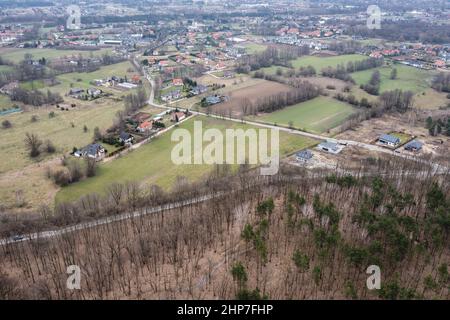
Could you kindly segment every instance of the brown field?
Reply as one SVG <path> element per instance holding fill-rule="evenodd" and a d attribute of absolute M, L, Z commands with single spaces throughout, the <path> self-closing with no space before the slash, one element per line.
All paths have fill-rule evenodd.
<path fill-rule="evenodd" d="M 430 88 L 423 92 L 417 94 L 414 98 L 414 105 L 416 108 L 423 109 L 435 110 L 440 108 L 445 107 L 450 103 L 450 99 L 447 99 L 446 94 L 442 92 L 439 92 L 435 90 Z"/>
<path fill-rule="evenodd" d="M 242 116 L 242 104 L 245 99 L 248 99 L 252 103 L 256 102 L 259 98 L 264 98 L 276 94 L 289 91 L 290 87 L 286 85 L 281 84 L 264 80 L 260 80 L 260 82 L 251 86 L 245 88 L 229 91 L 225 88 L 224 93 L 231 99 L 227 102 L 223 103 L 217 105 L 213 107 L 214 112 L 221 113 L 228 115 L 231 111 L 232 116 Z"/>

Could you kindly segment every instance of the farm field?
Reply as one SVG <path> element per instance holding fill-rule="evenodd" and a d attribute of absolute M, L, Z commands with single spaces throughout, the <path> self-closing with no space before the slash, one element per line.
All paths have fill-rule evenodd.
<path fill-rule="evenodd" d="M 447 93 L 439 92 L 431 88 L 417 94 L 414 99 L 414 107 L 421 109 L 436 110 L 440 108 L 447 107 L 450 103 L 450 99 L 447 98 Z"/>
<path fill-rule="evenodd" d="M 86 57 L 90 57 L 91 53 L 95 56 L 101 55 L 105 53 L 111 53 L 112 49 L 108 48 L 104 48 L 99 50 L 92 51 L 70 50 L 44 49 L 30 48 L 0 48 L 0 53 L 3 58 L 12 62 L 17 63 L 24 59 L 24 54 L 32 54 L 34 59 L 40 59 L 44 57 L 49 60 L 66 56 L 78 55 L 80 54 Z"/>
<path fill-rule="evenodd" d="M 115 182 L 138 181 L 142 183 L 156 184 L 166 189 L 170 189 L 177 178 L 181 176 L 185 177 L 191 181 L 194 181 L 206 175 L 212 169 L 212 165 L 174 165 L 171 160 L 171 152 L 176 143 L 171 141 L 172 132 L 168 132 L 153 141 L 130 153 L 111 162 L 100 165 L 97 176 L 69 186 L 61 189 L 58 193 L 56 199 L 57 202 L 72 201 L 77 199 L 86 194 L 94 192 L 100 193 L 109 185 Z M 203 122 L 203 130 L 210 128 L 215 128 L 221 130 L 222 132 L 226 129 L 247 129 L 252 127 L 248 125 L 205 117 L 196 117 L 183 123 L 179 127 L 193 132 L 194 120 Z M 317 143 L 316 140 L 280 132 L 280 155 L 286 155 L 293 152 L 313 145 Z M 193 150 L 193 153 L 200 152 L 199 150 Z"/>
<path fill-rule="evenodd" d="M 346 65 L 349 61 L 359 61 L 367 59 L 368 57 L 363 55 L 353 54 L 348 55 L 344 55 L 325 57 L 320 57 L 312 56 L 302 57 L 298 58 L 292 62 L 293 67 L 297 69 L 301 67 L 305 67 L 309 65 L 314 67 L 318 73 L 324 68 L 329 67 L 327 66 L 335 67 L 340 64 Z"/>
<path fill-rule="evenodd" d="M 378 68 L 376 69 L 380 71 L 381 80 L 380 89 L 380 93 L 390 90 L 400 89 L 405 91 L 408 90 L 417 93 L 424 91 L 429 88 L 429 82 L 433 76 L 432 72 L 398 64 L 394 65 L 397 70 L 398 74 L 395 80 L 390 79 L 392 68 L 387 66 Z M 351 75 L 355 82 L 359 85 L 368 83 L 375 69 L 361 71 L 352 73 Z"/>
<path fill-rule="evenodd" d="M 264 114 L 253 119 L 273 124 L 274 123 L 283 126 L 289 126 L 289 124 L 292 120 L 293 127 L 317 133 L 322 133 L 339 125 L 347 118 L 351 115 L 356 112 L 356 109 L 348 104 L 328 97 L 318 97 L 309 101 L 297 104 L 269 114 Z"/>

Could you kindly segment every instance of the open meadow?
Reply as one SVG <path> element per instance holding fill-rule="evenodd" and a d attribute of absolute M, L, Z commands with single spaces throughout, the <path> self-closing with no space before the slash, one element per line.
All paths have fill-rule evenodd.
<path fill-rule="evenodd" d="M 322 133 L 341 124 L 351 115 L 356 112 L 356 109 L 350 105 L 332 98 L 320 96 L 314 99 L 285 108 L 269 114 L 263 114 L 253 118 L 256 120 L 288 127 L 290 122 L 292 122 L 292 127 L 316 133 Z"/>
<path fill-rule="evenodd" d="M 390 90 L 400 89 L 404 91 L 410 90 L 415 93 L 423 92 L 430 87 L 430 83 L 433 73 L 429 71 L 399 64 L 396 64 L 391 66 L 386 66 L 375 69 L 370 69 L 352 73 L 351 75 L 358 85 L 367 84 L 375 70 L 379 70 L 381 78 L 380 93 Z M 390 79 L 392 68 L 397 68 L 397 79 Z"/>

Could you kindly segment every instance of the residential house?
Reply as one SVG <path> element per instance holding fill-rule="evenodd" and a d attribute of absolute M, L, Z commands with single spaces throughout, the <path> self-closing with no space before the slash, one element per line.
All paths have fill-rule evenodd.
<path fill-rule="evenodd" d="M 172 85 L 175 86 L 183 86 L 184 84 L 182 79 L 181 78 L 177 78 L 172 80 Z"/>
<path fill-rule="evenodd" d="M 423 143 L 419 141 L 415 140 L 412 141 L 406 144 L 404 148 L 408 151 L 417 152 L 421 150 L 423 146 Z"/>
<path fill-rule="evenodd" d="M 90 158 L 94 159 L 98 161 L 104 158 L 106 153 L 106 151 L 103 146 L 97 143 L 96 143 L 88 145 L 80 150 L 77 150 L 74 154 L 74 156 L 79 157 Z"/>
<path fill-rule="evenodd" d="M 132 144 L 134 140 L 134 137 L 130 134 L 126 132 L 121 132 L 119 136 L 119 140 L 121 143 L 128 144 Z"/>
<path fill-rule="evenodd" d="M 87 94 L 94 98 L 96 98 L 100 96 L 103 92 L 102 90 L 95 88 L 90 88 L 87 90 Z"/>
<path fill-rule="evenodd" d="M 133 75 L 132 79 L 132 83 L 137 85 L 142 83 L 141 79 L 139 75 Z"/>
<path fill-rule="evenodd" d="M 192 95 L 199 95 L 207 92 L 208 91 L 208 87 L 203 85 L 197 85 L 195 88 L 194 86 L 190 92 Z"/>
<path fill-rule="evenodd" d="M 305 163 L 312 159 L 313 158 L 313 154 L 310 150 L 306 149 L 301 151 L 296 154 L 296 158 L 298 162 Z"/>
<path fill-rule="evenodd" d="M 85 91 L 84 89 L 78 88 L 72 88 L 71 90 L 70 88 L 69 95 L 71 96 L 78 97 L 84 93 Z"/>
<path fill-rule="evenodd" d="M 184 120 L 186 118 L 186 114 L 183 112 L 174 112 L 172 113 L 172 117 L 171 121 L 174 122 L 178 122 Z"/>
<path fill-rule="evenodd" d="M 318 145 L 318 149 L 334 154 L 337 154 L 342 151 L 343 147 L 343 146 L 333 142 L 327 141 L 328 142 L 323 142 Z"/>
<path fill-rule="evenodd" d="M 388 134 L 384 134 L 380 136 L 378 140 L 380 143 L 391 147 L 395 147 L 399 145 L 400 143 L 400 138 Z"/>
<path fill-rule="evenodd" d="M 147 120 L 140 124 L 136 129 L 137 132 L 143 133 L 151 131 L 151 130 L 153 126 L 153 121 L 149 120 Z"/>
<path fill-rule="evenodd" d="M 166 94 L 161 96 L 161 100 L 165 102 L 175 100 L 181 98 L 181 90 L 175 90 L 170 92 L 169 92 Z"/>
<path fill-rule="evenodd" d="M 220 97 L 216 96 L 209 96 L 205 98 L 205 101 L 206 105 L 214 105 L 220 103 L 222 101 Z"/>

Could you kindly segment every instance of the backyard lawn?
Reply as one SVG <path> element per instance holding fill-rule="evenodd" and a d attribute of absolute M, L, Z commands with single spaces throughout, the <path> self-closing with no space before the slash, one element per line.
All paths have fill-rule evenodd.
<path fill-rule="evenodd" d="M 265 114 L 257 117 L 254 119 L 283 126 L 289 126 L 289 124 L 292 120 L 293 127 L 316 133 L 322 133 L 341 124 L 352 114 L 356 112 L 355 108 L 348 104 L 329 97 L 318 97 L 309 101 L 297 104 L 269 114 Z"/>
<path fill-rule="evenodd" d="M 105 187 L 115 182 L 138 181 L 144 183 L 157 184 L 166 189 L 170 189 L 178 176 L 182 176 L 187 178 L 191 181 L 196 180 L 207 174 L 212 169 L 212 165 L 175 165 L 171 159 L 171 153 L 173 148 L 177 143 L 171 141 L 172 130 L 147 144 L 132 152 L 113 161 L 100 165 L 97 176 L 69 186 L 62 189 L 57 193 L 56 202 L 72 201 L 77 199 L 86 194 L 95 192 L 100 193 L 104 192 Z M 193 132 L 194 122 L 200 120 L 203 122 L 203 130 L 210 128 L 215 128 L 223 131 L 228 128 L 235 129 L 241 128 L 245 130 L 252 127 L 248 125 L 205 117 L 196 117 L 185 122 L 179 126 Z M 280 135 L 280 154 L 285 155 L 304 148 L 308 147 L 317 143 L 315 140 L 282 132 Z M 193 149 L 193 153 L 201 152 L 197 149 Z"/>

